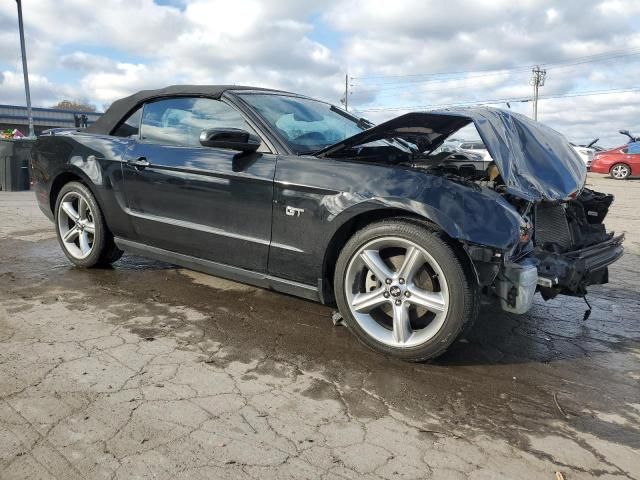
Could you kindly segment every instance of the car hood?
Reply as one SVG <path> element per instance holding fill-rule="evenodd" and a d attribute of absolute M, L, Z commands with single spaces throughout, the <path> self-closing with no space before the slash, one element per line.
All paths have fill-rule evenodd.
<path fill-rule="evenodd" d="M 522 115 L 499 109 L 477 107 L 436 111 L 407 113 L 345 139 L 316 153 L 320 157 L 333 155 L 341 151 L 376 140 L 394 137 L 409 137 L 419 135 L 428 139 L 431 143 L 429 151 L 433 151 L 455 132 L 466 125 L 473 123 L 489 153 L 500 171 L 508 192 L 526 200 L 534 201 L 547 200 L 551 201 L 567 199 L 582 189 L 586 180 L 586 166 L 563 135 L 548 127 Z"/>

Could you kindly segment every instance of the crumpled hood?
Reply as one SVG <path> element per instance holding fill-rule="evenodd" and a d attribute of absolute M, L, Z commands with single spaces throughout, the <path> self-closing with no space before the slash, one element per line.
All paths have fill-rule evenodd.
<path fill-rule="evenodd" d="M 586 176 L 586 167 L 564 136 L 552 129 L 522 115 L 499 109 L 483 107 L 474 107 L 437 111 L 408 113 L 366 130 L 322 150 L 317 156 L 330 156 L 340 151 L 376 140 L 392 137 L 424 136 L 432 142 L 430 150 L 436 149 L 452 134 L 469 123 L 473 123 L 491 156 L 495 162 L 510 193 L 526 200 L 536 201 L 545 200 L 565 200 L 584 187 Z"/>

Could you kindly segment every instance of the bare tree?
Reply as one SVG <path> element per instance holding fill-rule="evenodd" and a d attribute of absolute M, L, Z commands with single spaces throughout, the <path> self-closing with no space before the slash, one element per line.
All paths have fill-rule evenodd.
<path fill-rule="evenodd" d="M 94 112 L 96 111 L 96 107 L 94 105 L 78 100 L 66 100 L 66 99 L 59 102 L 50 108 L 65 110 L 73 111 Z"/>

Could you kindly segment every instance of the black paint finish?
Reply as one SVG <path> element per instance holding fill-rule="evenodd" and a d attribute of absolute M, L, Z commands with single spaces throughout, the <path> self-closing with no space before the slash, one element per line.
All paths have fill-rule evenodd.
<path fill-rule="evenodd" d="M 331 240 L 341 226 L 360 215 L 387 210 L 401 211 L 430 220 L 442 227 L 452 238 L 494 247 L 502 250 L 513 246 L 519 237 L 520 214 L 498 194 L 489 189 L 473 188 L 452 182 L 444 178 L 405 168 L 302 156 L 283 156 L 278 159 L 276 176 L 271 249 L 269 263 L 269 272 L 274 275 L 307 283 L 315 283 L 322 275 L 321 262 Z M 304 209 L 304 213 L 299 217 L 287 216 L 285 212 L 286 205 Z"/>
<path fill-rule="evenodd" d="M 276 132 L 269 129 L 256 113 L 230 91 L 221 96 L 228 103 L 238 108 L 273 153 L 247 153 L 207 147 L 187 147 L 152 144 L 138 138 L 121 138 L 104 134 L 59 130 L 40 138 L 32 151 L 32 165 L 39 207 L 51 218 L 56 193 L 66 180 L 78 178 L 88 185 L 98 200 L 109 228 L 123 248 L 157 257 L 177 263 L 305 297 L 322 299 L 331 268 L 329 248 L 341 244 L 336 241 L 346 227 L 365 217 L 403 214 L 430 220 L 439 226 L 453 239 L 507 253 L 518 241 L 522 219 L 514 206 L 493 190 L 470 183 L 455 182 L 444 177 L 405 166 L 312 156 L 293 155 Z"/>
<path fill-rule="evenodd" d="M 133 140 L 126 151 L 122 165 L 127 206 L 126 214 L 130 216 L 137 241 L 164 249 L 266 273 L 270 238 L 273 189 L 276 161 L 276 155 L 255 153 L 243 155 L 233 151 L 204 147 L 189 147 L 158 145 Z M 141 157 L 145 157 L 150 166 L 140 168 L 127 162 Z"/>

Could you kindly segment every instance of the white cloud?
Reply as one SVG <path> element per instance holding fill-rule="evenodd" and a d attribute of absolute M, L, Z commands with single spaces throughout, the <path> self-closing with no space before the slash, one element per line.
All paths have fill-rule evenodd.
<path fill-rule="evenodd" d="M 284 88 L 338 102 L 342 95 L 345 70 L 354 76 L 430 74 L 457 71 L 478 71 L 474 74 L 440 77 L 437 81 L 419 82 L 426 77 L 355 79 L 351 104 L 355 108 L 443 104 L 531 96 L 530 69 L 534 64 L 562 62 L 575 57 L 640 48 L 640 32 L 637 27 L 640 4 L 637 0 L 452 0 L 448 2 L 433 0 L 330 0 L 321 4 L 291 0 L 234 0 L 185 0 L 176 6 L 159 5 L 150 0 L 102 0 L 96 3 L 77 0 L 29 0 L 24 9 L 34 104 L 50 105 L 62 97 L 87 98 L 100 105 L 137 90 L 177 83 L 233 83 Z M 540 118 L 579 142 L 598 135 L 612 145 L 618 141 L 617 129 L 625 127 L 640 132 L 640 110 L 637 93 L 541 100 Z M 580 91 L 635 86 L 640 73 L 640 55 L 558 68 L 551 65 L 541 95 L 559 95 Z M 0 70 L 4 71 L 0 87 L 0 103 L 22 102 L 15 8 L 0 9 Z M 371 114 L 379 120 L 401 112 L 384 111 Z M 530 113 L 530 103 L 515 104 L 514 110 Z M 318 28 L 328 31 L 316 36 Z"/>
<path fill-rule="evenodd" d="M 107 102 L 133 90 L 174 83 L 246 83 L 302 90 L 332 99 L 339 94 L 336 90 L 342 70 L 329 49 L 309 37 L 314 27 L 306 20 L 316 7 L 286 0 L 266 3 L 256 0 L 239 0 L 232 2 L 218 0 L 185 2 L 185 9 L 157 5 L 151 0 L 116 0 L 96 2 L 33 0 L 24 9 L 31 72 L 45 75 L 56 67 L 75 72 L 86 72 L 74 87 L 80 90 L 77 95 L 92 98 L 96 103 Z M 4 26 L 15 35 L 15 14 L 3 10 L 0 14 L 0 26 Z M 110 57 L 88 53 L 95 47 L 110 52 Z M 12 55 L 0 55 L 0 64 L 11 64 Z M 50 49 L 41 49 L 31 43 L 47 42 Z M 135 58 L 135 62 L 118 60 L 119 51 L 128 59 Z M 76 51 L 61 55 L 57 53 L 70 46 Z"/>
<path fill-rule="evenodd" d="M 45 77 L 37 74 L 28 75 L 31 89 L 32 102 L 34 106 L 49 106 L 64 98 L 80 98 L 67 86 L 55 85 Z M 0 73 L 0 103 L 5 104 L 20 104 L 24 105 L 25 99 L 25 91 L 22 72 L 4 71 Z"/>
<path fill-rule="evenodd" d="M 143 64 L 137 64 L 121 63 L 116 65 L 115 69 L 109 72 L 99 71 L 89 73 L 83 77 L 80 84 L 83 91 L 91 92 L 93 99 L 100 103 L 109 103 L 116 99 L 129 95 L 136 91 L 149 88 L 158 88 L 173 82 L 174 77 L 171 71 Z"/>
<path fill-rule="evenodd" d="M 77 51 L 70 54 L 64 55 L 60 57 L 60 66 L 66 69 L 92 72 L 97 71 L 112 71 L 117 68 L 117 62 L 108 57 L 86 53 L 81 51 Z"/>
<path fill-rule="evenodd" d="M 636 87 L 640 71 L 640 30 L 636 27 L 640 3 L 634 0 L 592 1 L 579 0 L 493 1 L 482 2 L 461 0 L 444 3 L 434 0 L 397 0 L 390 4 L 381 0 L 347 0 L 325 13 L 324 18 L 345 36 L 344 55 L 348 58 L 350 71 L 354 72 L 353 103 L 380 121 L 403 112 L 396 110 L 372 112 L 365 108 L 411 105 L 424 106 L 531 96 L 531 66 L 541 63 L 549 63 L 546 85 L 541 88 L 541 96 L 555 96 L 581 91 Z M 635 95 L 622 93 L 613 95 L 540 100 L 539 118 L 578 142 L 599 135 L 605 143 L 614 144 L 620 141 L 617 130 L 624 127 L 640 131 L 640 106 Z M 599 62 L 570 65 L 557 65 L 580 56 L 595 55 L 613 51 L 628 51 L 635 48 L 636 55 Z M 472 74 L 441 77 L 436 81 L 426 76 L 375 78 L 376 75 L 405 75 L 476 70 Z M 513 109 L 531 115 L 531 103 L 512 103 Z"/>

